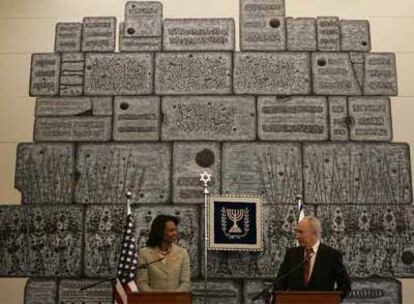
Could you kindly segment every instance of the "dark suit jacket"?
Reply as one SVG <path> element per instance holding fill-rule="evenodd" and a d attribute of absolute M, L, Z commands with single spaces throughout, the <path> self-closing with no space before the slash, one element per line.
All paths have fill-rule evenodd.
<path fill-rule="evenodd" d="M 351 281 L 342 260 L 342 255 L 339 251 L 320 243 L 315 260 L 315 262 L 309 283 L 306 287 L 304 283 L 304 247 L 296 247 L 288 249 L 279 270 L 278 275 L 273 284 L 275 290 L 308 291 L 332 291 L 336 290 L 342 292 L 342 299 L 347 296 L 351 289 Z M 335 289 L 335 282 L 337 285 Z"/>

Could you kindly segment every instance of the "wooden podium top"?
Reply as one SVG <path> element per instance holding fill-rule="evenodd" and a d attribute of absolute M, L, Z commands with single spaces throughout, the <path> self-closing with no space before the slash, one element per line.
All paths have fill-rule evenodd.
<path fill-rule="evenodd" d="M 335 291 L 278 291 L 280 292 L 275 292 L 274 297 L 274 303 L 281 304 L 305 304 L 303 303 L 310 304 L 339 304 L 341 301 L 341 292 Z"/>
<path fill-rule="evenodd" d="M 128 304 L 188 304 L 192 304 L 192 297 L 191 293 L 171 292 L 132 292 L 127 294 Z"/>

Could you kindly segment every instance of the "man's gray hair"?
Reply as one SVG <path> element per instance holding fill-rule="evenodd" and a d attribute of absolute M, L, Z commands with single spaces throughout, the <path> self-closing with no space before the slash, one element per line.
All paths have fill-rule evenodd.
<path fill-rule="evenodd" d="M 305 216 L 303 219 L 309 222 L 309 223 L 311 227 L 317 234 L 320 237 L 322 233 L 322 227 L 320 221 L 314 216 Z"/>

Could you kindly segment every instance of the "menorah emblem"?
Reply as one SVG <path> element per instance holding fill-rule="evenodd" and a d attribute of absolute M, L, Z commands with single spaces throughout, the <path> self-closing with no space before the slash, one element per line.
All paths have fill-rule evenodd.
<path fill-rule="evenodd" d="M 244 216 L 244 211 L 241 209 L 227 209 L 227 215 L 230 220 L 233 221 L 233 225 L 230 229 L 229 232 L 232 233 L 241 233 L 242 231 L 238 225 L 237 224 Z"/>

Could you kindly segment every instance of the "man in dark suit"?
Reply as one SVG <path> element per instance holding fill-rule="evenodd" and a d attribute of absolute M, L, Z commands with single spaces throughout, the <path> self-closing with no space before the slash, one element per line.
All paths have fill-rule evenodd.
<path fill-rule="evenodd" d="M 346 268 L 342 260 L 342 254 L 338 251 L 320 242 L 321 234 L 321 225 L 318 219 L 312 216 L 305 216 L 297 225 L 295 229 L 296 238 L 300 246 L 288 249 L 279 270 L 277 278 L 274 280 L 273 287 L 275 291 L 279 290 L 302 291 L 342 291 L 341 298 L 343 299 L 347 296 L 351 289 L 351 281 Z"/>

